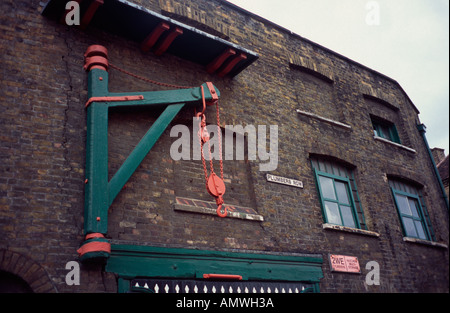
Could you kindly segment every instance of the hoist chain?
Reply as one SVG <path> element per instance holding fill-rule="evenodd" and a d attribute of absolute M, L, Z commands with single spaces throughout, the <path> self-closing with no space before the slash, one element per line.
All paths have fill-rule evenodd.
<path fill-rule="evenodd" d="M 218 100 L 215 100 L 218 133 L 220 169 L 220 179 L 215 173 L 212 158 L 209 133 L 206 127 L 206 117 L 204 113 L 206 108 L 204 89 L 201 85 L 203 108 L 202 112 L 196 113 L 195 116 L 200 119 L 199 124 L 200 128 L 198 133 L 200 142 L 202 163 L 203 165 L 205 177 L 205 185 L 208 192 L 216 198 L 216 203 L 218 207 L 216 211 L 219 217 L 227 217 L 227 209 L 224 207 L 222 213 L 222 206 L 224 202 L 222 195 L 225 193 L 225 186 L 223 178 L 222 142 L 220 124 L 220 117 Z M 192 88 L 194 87 L 181 86 L 159 82 L 135 74 L 125 70 L 113 64 L 109 63 L 109 67 L 113 68 L 125 74 L 149 83 L 171 88 L 182 89 Z M 204 153 L 204 144 L 208 142 L 208 148 L 210 163 L 210 170 L 211 174 L 208 179 L 207 168 Z M 210 83 L 206 83 L 211 93 L 215 93 L 214 86 Z"/>
<path fill-rule="evenodd" d="M 146 78 L 147 77 L 140 76 L 125 70 L 111 63 L 108 63 L 109 67 L 113 68 L 123 73 L 133 77 L 144 81 L 149 83 L 161 86 L 178 89 L 185 89 L 194 88 L 192 87 L 186 86 L 182 86 L 176 85 L 160 82 Z"/>
<path fill-rule="evenodd" d="M 216 108 L 218 135 L 219 152 L 220 170 L 220 178 L 215 174 L 211 150 L 209 133 L 206 127 L 206 118 L 204 112 L 206 107 L 203 87 L 201 85 L 203 106 L 203 111 L 195 114 L 196 117 L 200 119 L 199 124 L 199 138 L 201 150 L 201 155 L 205 178 L 205 183 L 207 191 L 216 198 L 216 203 L 218 207 L 216 211 L 219 217 L 227 217 L 227 209 L 224 207 L 222 213 L 222 206 L 224 202 L 222 195 L 225 193 L 225 186 L 223 178 L 222 144 L 220 124 L 219 106 L 217 100 L 215 104 Z M 210 163 L 210 170 L 211 174 L 208 179 L 207 168 L 204 153 L 204 146 L 206 142 L 208 144 L 208 148 Z"/>

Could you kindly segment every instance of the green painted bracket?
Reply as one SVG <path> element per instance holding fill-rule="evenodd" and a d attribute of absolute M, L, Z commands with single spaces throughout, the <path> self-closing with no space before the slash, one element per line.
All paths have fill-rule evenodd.
<path fill-rule="evenodd" d="M 164 91 L 119 93 L 109 93 L 108 88 L 108 71 L 94 67 L 88 74 L 88 92 L 87 123 L 86 166 L 84 230 L 85 234 L 94 233 L 106 234 L 108 209 L 125 184 L 181 109 L 186 105 L 198 105 L 202 103 L 201 87 Z M 143 137 L 110 181 L 108 181 L 108 110 L 112 107 L 126 107 L 144 106 L 149 108 L 165 107 L 165 109 Z M 204 86 L 205 101 L 211 101 L 213 97 L 205 83 Z M 220 97 L 219 90 L 214 87 L 218 97 Z"/>

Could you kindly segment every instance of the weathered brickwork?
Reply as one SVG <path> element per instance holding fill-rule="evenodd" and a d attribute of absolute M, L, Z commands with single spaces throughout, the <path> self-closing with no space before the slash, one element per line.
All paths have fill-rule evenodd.
<path fill-rule="evenodd" d="M 213 201 L 205 189 L 202 161 L 171 160 L 170 148 L 175 139 L 170 136 L 170 125 L 109 208 L 107 238 L 116 243 L 210 250 L 319 254 L 323 256 L 323 278 L 320 284 L 321 292 L 448 292 L 448 274 L 449 217 L 422 138 L 415 125 L 420 124 L 417 110 L 399 85 L 393 80 L 247 12 L 220 0 L 206 1 L 157 0 L 132 2 L 223 38 L 259 54 L 259 59 L 234 78 L 209 75 L 203 67 L 168 54 L 157 56 L 139 51 L 139 44 L 90 26 L 85 31 L 42 17 L 42 2 L 33 0 L 11 1 L 1 1 L 0 36 L 1 55 L 0 128 L 0 270 L 9 271 L 25 280 L 36 292 L 117 292 L 117 278 L 98 264 L 81 264 L 80 286 L 65 284 L 67 262 L 78 259 L 77 250 L 84 239 L 83 229 L 86 129 L 87 74 L 83 68 L 83 55 L 89 45 L 98 44 L 107 47 L 110 62 L 138 75 L 172 84 L 196 86 L 210 80 L 221 91 L 220 108 L 221 125 L 278 125 L 278 167 L 270 174 L 302 180 L 303 189 L 267 182 L 265 172 L 259 171 L 259 160 L 224 161 L 225 202 L 252 208 L 265 218 L 263 222 L 213 216 L 174 210 L 175 196 Z M 369 235 L 324 227 L 324 219 L 311 160 L 314 155 L 351 167 Z M 405 241 L 389 183 L 392 178 L 399 178 L 420 187 L 438 245 Z M 109 173 L 110 179 L 158 116 L 160 111 L 114 109 L 109 112 Z M 149 91 L 165 89 L 109 69 L 109 91 Z M 358 256 L 362 274 L 331 273 L 328 257 L 329 253 Z M 371 119 L 372 115 L 393 122 L 397 128 L 402 146 L 375 139 Z M 380 285 L 367 285 L 365 264 L 374 260 L 380 264 Z M 185 124 L 192 130 L 193 108 L 184 108 L 171 124 Z M 298 114 L 298 109 L 347 125 L 343 127 L 310 116 Z M 207 108 L 207 122 L 215 123 L 215 110 Z"/>

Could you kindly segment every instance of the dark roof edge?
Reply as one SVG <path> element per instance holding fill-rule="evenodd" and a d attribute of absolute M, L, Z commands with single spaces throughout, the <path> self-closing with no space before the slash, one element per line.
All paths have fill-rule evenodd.
<path fill-rule="evenodd" d="M 396 80 L 362 64 L 347 57 L 341 54 L 310 40 L 295 33 L 290 30 L 279 25 L 269 20 L 249 11 L 242 8 L 226 0 L 216 0 L 236 10 L 264 23 L 264 24 L 268 24 L 278 29 L 302 40 L 321 49 L 357 66 L 369 71 L 386 79 L 396 84 L 400 89 L 404 95 L 412 105 L 417 114 L 420 114 L 420 112 L 403 88 Z"/>

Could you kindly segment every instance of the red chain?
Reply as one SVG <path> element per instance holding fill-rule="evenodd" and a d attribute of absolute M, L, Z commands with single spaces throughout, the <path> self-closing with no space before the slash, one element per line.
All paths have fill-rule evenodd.
<path fill-rule="evenodd" d="M 208 187 L 208 180 L 206 162 L 204 156 L 203 147 L 204 143 L 202 138 L 202 134 L 203 130 L 206 125 L 204 113 L 203 115 L 196 117 L 200 119 L 199 125 L 199 129 L 198 133 L 199 141 L 201 149 L 201 158 L 204 170 L 205 182 L 205 186 L 207 190 Z"/>
<path fill-rule="evenodd" d="M 214 171 L 213 161 L 212 156 L 210 142 L 209 133 L 206 128 L 206 118 L 204 114 L 205 104 L 205 99 L 204 95 L 203 86 L 202 87 L 202 97 L 204 106 L 202 107 L 204 108 L 202 112 L 196 113 L 196 117 L 201 119 L 199 123 L 199 132 L 198 132 L 201 150 L 201 155 L 202 161 L 205 177 L 205 182 L 206 188 L 216 199 L 216 204 L 218 205 L 217 212 L 218 216 L 223 217 L 227 217 L 227 210 L 225 207 L 222 214 L 222 206 L 224 202 L 222 195 L 224 194 L 218 191 L 216 183 L 223 183 L 223 169 L 222 148 L 222 144 L 220 124 L 219 108 L 218 101 L 216 103 L 217 122 L 218 132 L 219 150 L 219 154 L 221 181 L 217 181 L 218 179 Z M 210 169 L 211 175 L 209 179 L 208 178 L 207 168 L 205 159 L 204 155 L 204 151 L 203 147 L 206 142 L 208 143 L 208 149 L 210 160 Z M 210 189 L 208 179 L 212 180 L 212 184 L 215 190 Z M 224 188 L 222 192 L 224 192 Z"/>
<path fill-rule="evenodd" d="M 142 76 L 140 76 L 125 70 L 113 64 L 109 63 L 108 62 L 109 67 L 110 67 L 119 71 L 123 73 L 136 78 L 152 84 L 153 84 L 166 87 L 178 89 L 187 89 L 192 88 L 194 87 L 185 86 L 181 86 L 165 83 L 160 82 L 146 78 Z"/>
<path fill-rule="evenodd" d="M 220 170 L 220 172 L 222 181 L 223 179 L 223 168 L 222 149 L 222 143 L 221 134 L 220 121 L 219 108 L 219 104 L 217 100 L 216 105 L 217 124 L 218 129 L 218 133 L 219 149 Z"/>
<path fill-rule="evenodd" d="M 203 147 L 205 142 L 208 142 L 208 148 L 210 160 L 210 164 L 211 178 L 213 175 L 215 176 L 213 163 L 210 144 L 209 139 L 209 134 L 206 128 L 206 118 L 204 114 L 205 108 L 205 99 L 203 86 L 201 86 L 203 106 L 203 111 L 200 113 L 196 113 L 195 116 L 200 119 L 199 125 L 200 127 L 199 132 L 198 132 L 201 150 L 201 157 L 204 170 L 205 177 L 205 181 L 206 189 L 209 190 L 208 185 L 208 178 L 206 162 L 205 160 Z M 153 84 L 166 87 L 178 89 L 183 89 L 194 88 L 187 86 L 182 86 L 165 83 L 160 82 L 143 77 L 130 72 L 123 69 L 113 64 L 109 63 L 109 67 L 110 67 L 130 76 L 144 81 Z M 223 169 L 222 148 L 222 144 L 220 124 L 219 105 L 217 100 L 216 103 L 216 110 L 218 133 L 219 149 L 220 173 L 220 177 L 223 183 Z M 224 202 L 221 193 L 216 198 L 216 202 L 218 206 L 217 210 L 217 214 L 221 217 L 227 217 L 227 210 L 228 209 L 224 208 L 224 213 L 221 212 L 222 206 Z M 217 185 L 215 188 L 217 189 Z"/>

